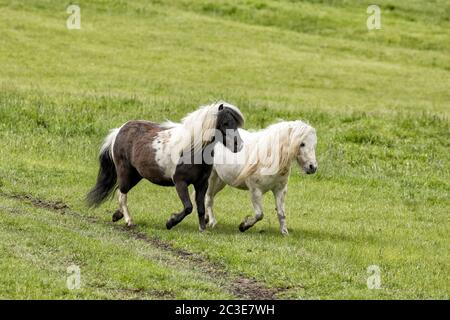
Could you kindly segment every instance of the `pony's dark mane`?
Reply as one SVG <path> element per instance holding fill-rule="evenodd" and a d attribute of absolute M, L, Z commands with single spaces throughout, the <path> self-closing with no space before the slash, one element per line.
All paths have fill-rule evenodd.
<path fill-rule="evenodd" d="M 224 110 L 225 110 L 230 113 L 237 122 L 239 127 L 243 127 L 245 121 L 241 114 L 239 113 L 235 110 L 231 108 L 227 107 L 226 106 Z"/>

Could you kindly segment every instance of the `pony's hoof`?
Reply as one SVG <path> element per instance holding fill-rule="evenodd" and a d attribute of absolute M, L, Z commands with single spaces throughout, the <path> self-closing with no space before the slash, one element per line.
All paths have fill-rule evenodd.
<path fill-rule="evenodd" d="M 134 229 L 136 226 L 137 225 L 131 222 L 129 224 L 128 222 L 126 226 L 127 228 L 128 229 Z"/>
<path fill-rule="evenodd" d="M 215 220 L 211 220 L 213 221 L 208 222 L 208 227 L 212 228 L 211 229 L 215 227 L 217 223 L 217 221 Z"/>
<path fill-rule="evenodd" d="M 119 210 L 117 210 L 112 216 L 112 222 L 116 222 L 123 218 L 123 213 Z"/>
<path fill-rule="evenodd" d="M 250 227 L 246 226 L 245 222 L 242 222 L 239 226 L 239 227 L 240 232 L 244 232 Z"/>
<path fill-rule="evenodd" d="M 176 213 L 172 214 L 171 216 L 166 223 L 166 228 L 169 230 L 179 223 L 179 220 L 177 223 L 178 214 Z"/>
<path fill-rule="evenodd" d="M 202 232 L 206 230 L 207 222 L 206 224 L 205 218 L 201 218 L 200 220 L 199 218 L 199 228 L 200 232 Z"/>

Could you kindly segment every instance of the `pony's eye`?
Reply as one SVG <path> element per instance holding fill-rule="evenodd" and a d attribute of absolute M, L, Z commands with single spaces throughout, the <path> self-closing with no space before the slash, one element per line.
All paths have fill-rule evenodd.
<path fill-rule="evenodd" d="M 300 146 L 300 147 L 304 147 L 305 145 L 305 143 L 301 143 Z"/>

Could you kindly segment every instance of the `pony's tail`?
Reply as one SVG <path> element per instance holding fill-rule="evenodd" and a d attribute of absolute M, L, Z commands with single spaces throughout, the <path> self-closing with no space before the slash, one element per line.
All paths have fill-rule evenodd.
<path fill-rule="evenodd" d="M 104 143 L 100 151 L 99 160 L 100 166 L 97 178 L 96 184 L 90 191 L 87 195 L 86 198 L 87 205 L 90 207 L 97 207 L 113 194 L 112 193 L 116 186 L 117 182 L 117 175 L 115 165 L 112 158 L 112 147 L 116 137 L 120 129 L 113 129 L 110 133 L 106 138 Z"/>

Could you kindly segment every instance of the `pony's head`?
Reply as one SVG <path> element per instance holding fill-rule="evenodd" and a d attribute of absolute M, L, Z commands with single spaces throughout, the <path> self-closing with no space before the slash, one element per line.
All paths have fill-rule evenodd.
<path fill-rule="evenodd" d="M 219 134 L 219 139 L 228 149 L 234 153 L 241 151 L 243 146 L 243 142 L 241 138 L 239 133 L 238 128 L 242 127 L 244 120 L 243 116 L 239 109 L 232 105 L 222 102 L 218 103 L 218 113 L 217 118 L 216 129 Z"/>
<path fill-rule="evenodd" d="M 304 134 L 301 135 L 299 141 L 298 141 L 296 158 L 298 163 L 303 170 L 307 174 L 312 174 L 316 172 L 318 167 L 315 152 L 317 141 L 316 130 L 312 127 L 307 124 L 304 130 Z"/>
<path fill-rule="evenodd" d="M 223 102 L 217 102 L 200 108 L 184 117 L 181 122 L 181 127 L 183 128 L 181 140 L 182 150 L 190 149 L 196 152 L 201 150 L 207 145 L 215 141 L 221 142 L 231 151 L 235 153 L 241 150 L 242 146 L 242 140 L 237 129 L 243 125 L 244 121 L 244 117 L 238 108 L 230 104 Z M 164 124 L 169 127 L 173 127 L 175 125 L 169 121 Z"/>

